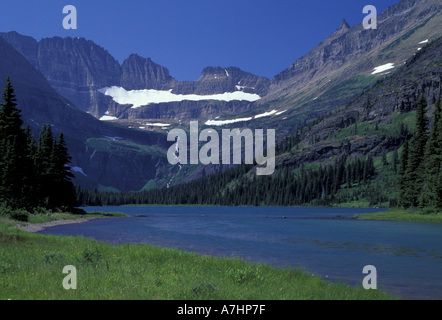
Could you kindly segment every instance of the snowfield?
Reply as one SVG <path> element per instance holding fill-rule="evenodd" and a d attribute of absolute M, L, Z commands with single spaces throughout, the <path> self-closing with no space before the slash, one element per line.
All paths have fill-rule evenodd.
<path fill-rule="evenodd" d="M 198 95 L 194 94 L 186 95 L 181 95 L 172 93 L 172 89 L 168 91 L 152 90 L 154 89 L 136 90 L 128 91 L 120 87 L 113 86 L 97 90 L 101 93 L 112 98 L 117 103 L 123 105 L 132 105 L 132 108 L 138 108 L 142 106 L 146 106 L 152 104 L 187 101 L 204 101 L 211 100 L 224 101 L 228 102 L 237 100 L 242 101 L 247 101 L 252 102 L 261 99 L 260 95 L 247 93 L 240 91 L 232 92 L 228 92 L 220 94 L 208 95 Z"/>
<path fill-rule="evenodd" d="M 275 110 L 272 110 L 272 111 L 261 114 L 255 116 L 255 120 L 256 119 L 264 117 L 267 117 L 275 114 L 279 111 Z"/>
<path fill-rule="evenodd" d="M 383 72 L 394 68 L 394 63 L 390 63 L 376 67 L 372 73 L 372 75 L 381 73 Z"/>
<path fill-rule="evenodd" d="M 205 123 L 205 125 L 210 126 L 221 126 L 229 124 L 233 124 L 233 123 L 249 121 L 253 119 L 252 117 L 248 118 L 243 118 L 227 120 L 210 120 Z"/>
<path fill-rule="evenodd" d="M 279 113 L 277 110 L 273 110 L 271 111 L 256 115 L 254 117 L 225 120 L 210 120 L 205 123 L 205 125 L 210 126 L 220 126 L 241 122 L 250 121 L 254 119 L 257 119 L 274 115 L 278 116 L 284 113 L 289 110 L 280 111 Z"/>
<path fill-rule="evenodd" d="M 117 117 L 105 115 L 106 116 L 101 117 L 99 120 L 103 121 L 107 121 L 118 120 L 118 118 Z"/>
<path fill-rule="evenodd" d="M 146 126 L 155 127 L 167 127 L 171 125 L 172 124 L 156 123 L 146 123 Z"/>

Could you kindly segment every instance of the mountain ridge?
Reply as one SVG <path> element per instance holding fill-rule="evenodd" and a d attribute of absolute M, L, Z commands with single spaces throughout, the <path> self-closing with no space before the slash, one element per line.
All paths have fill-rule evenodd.
<path fill-rule="evenodd" d="M 152 89 L 166 91 L 172 90 L 175 94 L 187 94 L 210 95 L 228 92 L 243 91 L 263 95 L 267 94 L 270 83 L 269 79 L 251 74 L 235 67 L 222 68 L 218 67 L 207 67 L 203 69 L 199 78 L 194 81 L 179 81 L 172 77 L 168 69 L 156 63 L 150 58 L 145 58 L 136 53 L 132 54 L 121 64 L 114 58 L 104 48 L 85 38 L 60 37 L 44 38 L 38 41 L 30 37 L 21 35 L 16 32 L 0 33 L 0 36 L 5 39 L 31 62 L 48 80 L 51 85 L 62 95 L 73 101 L 76 106 L 98 118 L 99 118 L 111 111 L 116 118 L 129 118 L 125 107 L 116 105 L 108 98 L 101 94 L 98 90 L 108 87 L 116 86 L 123 87 L 127 90 L 141 90 Z"/>

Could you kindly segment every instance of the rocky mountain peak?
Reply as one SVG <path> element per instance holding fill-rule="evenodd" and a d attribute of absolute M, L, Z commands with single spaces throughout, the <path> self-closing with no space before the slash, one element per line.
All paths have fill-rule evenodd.
<path fill-rule="evenodd" d="M 350 29 L 350 26 L 345 19 L 346 18 L 344 18 L 341 23 L 341 25 L 339 29 L 339 30 L 343 30 L 345 31 Z"/>
<path fill-rule="evenodd" d="M 132 54 L 129 58 L 124 61 L 122 66 L 121 83 L 122 86 L 129 90 L 154 89 L 160 89 L 169 88 L 174 80 L 168 69 L 152 61 L 152 58 L 144 58 L 136 54 Z"/>

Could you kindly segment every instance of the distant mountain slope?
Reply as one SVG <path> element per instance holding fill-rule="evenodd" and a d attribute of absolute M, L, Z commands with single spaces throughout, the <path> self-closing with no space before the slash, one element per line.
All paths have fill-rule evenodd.
<path fill-rule="evenodd" d="M 271 84 L 269 94 L 255 104 L 266 110 L 289 110 L 283 115 L 267 119 L 267 126 L 277 128 L 282 136 L 288 133 L 291 127 L 302 125 L 304 120 L 313 119 L 343 105 L 356 96 L 363 90 L 387 74 L 393 72 L 428 42 L 436 39 L 442 35 L 442 3 L 438 0 L 402 0 L 378 15 L 378 30 L 364 30 L 362 22 L 350 27 L 344 21 L 339 29 L 305 55 L 297 60 L 291 66 L 274 77 Z M 282 117 L 287 120 L 281 121 Z"/>
<path fill-rule="evenodd" d="M 414 130 L 414 112 L 419 96 L 423 95 L 428 103 L 428 115 L 430 119 L 434 111 L 432 107 L 435 102 L 442 94 L 442 36 L 438 39 L 430 42 L 404 64 L 398 67 L 396 72 L 378 81 L 374 85 L 344 106 L 332 112 L 303 133 L 302 139 L 297 148 L 279 158 L 278 163 L 283 166 L 298 167 L 302 164 L 318 162 L 332 163 L 336 158 L 345 154 L 355 158 L 368 155 L 375 157 L 398 149 Z"/>

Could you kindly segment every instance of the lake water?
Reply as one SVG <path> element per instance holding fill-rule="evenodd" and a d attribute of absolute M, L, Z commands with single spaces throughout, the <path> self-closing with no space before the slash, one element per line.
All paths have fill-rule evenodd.
<path fill-rule="evenodd" d="M 77 224 L 54 227 L 41 232 L 41 234 L 78 235 L 112 243 L 145 243 L 219 256 L 236 257 L 255 262 L 262 262 L 281 267 L 301 267 L 325 279 L 343 281 L 352 285 L 361 285 L 365 276 L 362 272 L 365 265 L 372 265 L 376 267 L 378 276 L 378 287 L 407 299 L 442 299 L 442 224 L 411 223 L 379 221 L 358 221 L 344 218 L 360 213 L 370 213 L 380 211 L 375 209 L 309 208 L 195 207 L 96 207 L 98 208 L 83 208 L 88 211 L 123 212 L 132 217 L 128 218 L 99 219 L 83 224 Z"/>

